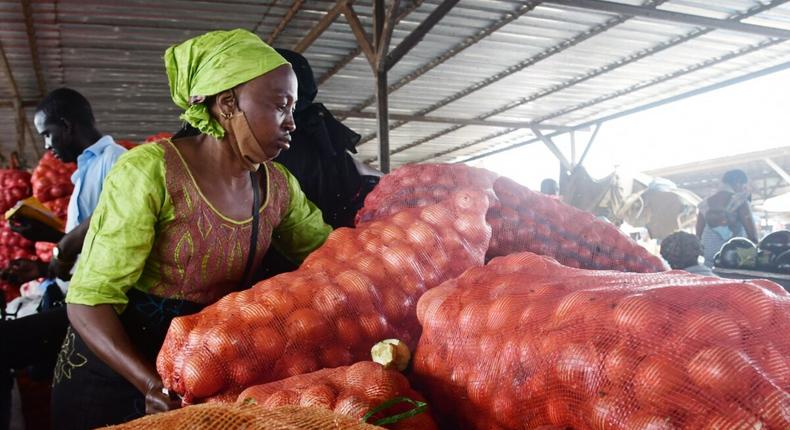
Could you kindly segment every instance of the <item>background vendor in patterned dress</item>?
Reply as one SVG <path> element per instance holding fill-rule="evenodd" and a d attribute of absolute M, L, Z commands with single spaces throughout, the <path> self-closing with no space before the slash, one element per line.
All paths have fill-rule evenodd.
<path fill-rule="evenodd" d="M 66 298 L 70 325 L 56 369 L 53 396 L 54 421 L 57 428 L 94 428 L 177 407 L 179 402 L 164 394 L 154 364 L 171 318 L 195 312 L 231 292 L 249 287 L 250 272 L 271 245 L 298 262 L 323 243 L 332 229 L 322 221 L 322 214 L 304 195 L 294 177 L 284 167 L 270 161 L 287 148 L 294 128 L 293 112 L 297 97 L 297 80 L 288 62 L 251 32 L 244 30 L 210 32 L 167 49 L 164 58 L 173 101 L 186 112 L 180 117 L 201 134 L 179 133 L 172 139 L 144 145 L 122 157 L 109 174 L 91 223 L 81 259 Z"/>

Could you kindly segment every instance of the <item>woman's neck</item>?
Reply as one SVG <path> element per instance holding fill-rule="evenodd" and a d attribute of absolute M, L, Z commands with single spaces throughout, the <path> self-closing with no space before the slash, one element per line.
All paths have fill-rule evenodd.
<path fill-rule="evenodd" d="M 206 163 L 214 163 L 219 172 L 226 172 L 231 178 L 244 178 L 248 177 L 249 172 L 233 150 L 232 144 L 226 140 L 232 137 L 227 136 L 221 140 L 209 135 L 202 135 L 197 137 L 199 150 L 199 158 Z"/>

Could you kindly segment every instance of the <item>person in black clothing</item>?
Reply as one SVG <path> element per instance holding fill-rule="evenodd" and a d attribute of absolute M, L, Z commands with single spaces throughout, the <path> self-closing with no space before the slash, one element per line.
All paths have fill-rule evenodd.
<path fill-rule="evenodd" d="M 298 180 L 307 197 L 321 209 L 325 222 L 335 228 L 353 226 L 356 213 L 362 207 L 365 197 L 378 182 L 378 176 L 364 175 L 360 173 L 354 159 L 349 153 L 356 153 L 356 145 L 360 139 L 360 135 L 339 122 L 323 104 L 314 102 L 318 89 L 309 63 L 303 56 L 295 52 L 283 49 L 276 50 L 291 63 L 298 79 L 298 99 L 294 116 L 297 128 L 292 135 L 291 147 L 288 151 L 284 151 L 274 160 L 284 165 Z"/>
<path fill-rule="evenodd" d="M 378 184 L 381 173 L 366 166 L 352 157 L 351 153 L 356 153 L 356 146 L 361 136 L 337 120 L 323 104 L 314 102 L 318 89 L 312 70 L 308 62 L 301 54 L 285 49 L 276 50 L 290 62 L 298 80 L 298 98 L 294 114 L 296 129 L 291 135 L 292 139 L 290 149 L 282 152 L 274 161 L 281 163 L 297 178 L 304 193 L 322 212 L 324 221 L 335 229 L 341 227 L 353 227 L 356 214 L 363 206 L 366 195 Z M 257 278 L 262 279 L 296 269 L 294 265 L 277 254 L 272 248 L 264 260 Z"/>

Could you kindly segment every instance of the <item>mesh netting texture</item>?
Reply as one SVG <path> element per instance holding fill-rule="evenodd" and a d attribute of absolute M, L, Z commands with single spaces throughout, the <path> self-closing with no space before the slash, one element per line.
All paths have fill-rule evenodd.
<path fill-rule="evenodd" d="M 214 403 L 190 406 L 170 412 L 151 415 L 123 424 L 106 428 L 117 430 L 247 430 L 370 430 L 381 429 L 381 427 L 366 424 L 345 416 L 339 415 L 320 408 L 291 406 L 269 409 L 250 404 L 218 404 Z"/>
<path fill-rule="evenodd" d="M 448 429 L 521 429 L 540 428 L 615 429 L 790 429 L 790 296 L 780 286 L 765 280 L 739 281 L 693 275 L 683 271 L 643 274 L 578 269 L 561 266 L 555 260 L 525 252 L 495 259 L 486 266 L 475 268 L 423 294 L 416 309 L 423 331 L 414 359 L 415 387 L 425 394 Z"/>
<path fill-rule="evenodd" d="M 369 412 L 378 406 L 393 399 L 403 397 L 417 401 L 424 400 L 421 395 L 412 390 L 406 377 L 394 370 L 389 370 L 376 363 L 370 362 L 359 362 L 354 365 L 322 370 L 307 374 L 295 376 L 279 381 L 248 388 L 239 395 L 238 402 L 245 402 L 253 399 L 262 407 L 276 407 L 288 405 L 310 406 L 331 410 L 338 414 L 361 419 Z M 426 411 L 384 427 L 399 430 L 435 430 L 437 425 Z M 411 404 L 403 403 L 384 410 L 370 418 L 369 423 L 385 417 L 408 412 Z"/>
<path fill-rule="evenodd" d="M 157 368 L 166 387 L 182 395 L 187 403 L 218 396 L 225 401 L 250 386 L 319 370 L 351 364 L 369 359 L 370 347 L 387 337 L 400 339 L 413 349 L 421 331 L 416 315 L 416 302 L 425 291 L 459 275 L 468 268 L 482 265 L 491 232 L 484 219 L 488 204 L 486 195 L 478 191 L 458 190 L 439 203 L 420 208 L 408 209 L 352 229 L 341 228 L 332 232 L 326 243 L 308 257 L 298 270 L 268 279 L 247 290 L 230 294 L 197 314 L 174 319 L 157 360 Z"/>
<path fill-rule="evenodd" d="M 441 201 L 459 187 L 478 189 L 488 195 L 490 204 L 486 219 L 492 229 L 492 238 L 486 254 L 489 258 L 527 251 L 552 257 L 564 265 L 572 267 L 639 272 L 654 272 L 668 270 L 664 262 L 628 237 L 612 224 L 566 204 L 555 198 L 535 192 L 505 177 L 500 177 L 491 171 L 459 164 L 420 164 L 404 166 L 383 177 L 377 187 L 366 197 L 365 205 L 357 215 L 357 222 L 366 222 L 396 213 L 405 208 L 422 206 Z"/>
<path fill-rule="evenodd" d="M 68 205 L 74 186 L 71 180 L 71 176 L 76 169 L 76 163 L 65 163 L 56 158 L 49 150 L 42 157 L 32 174 L 32 193 L 37 199 L 61 218 L 65 220 L 67 215 Z"/>

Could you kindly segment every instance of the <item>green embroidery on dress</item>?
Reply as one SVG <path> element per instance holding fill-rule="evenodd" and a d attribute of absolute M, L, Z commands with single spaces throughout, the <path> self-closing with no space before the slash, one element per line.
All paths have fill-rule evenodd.
<path fill-rule="evenodd" d="M 69 328 L 59 353 L 53 376 L 53 385 L 61 382 L 65 376 L 66 379 L 71 379 L 73 369 L 81 367 L 87 364 L 87 358 L 83 355 L 79 353 L 75 353 L 75 333 Z"/>
<path fill-rule="evenodd" d="M 189 231 L 186 231 L 177 243 L 174 254 L 174 259 L 178 276 L 179 277 L 178 282 L 183 283 L 186 273 L 187 266 L 182 263 L 182 254 L 188 259 L 192 257 L 195 253 L 194 245 L 192 237 Z"/>

